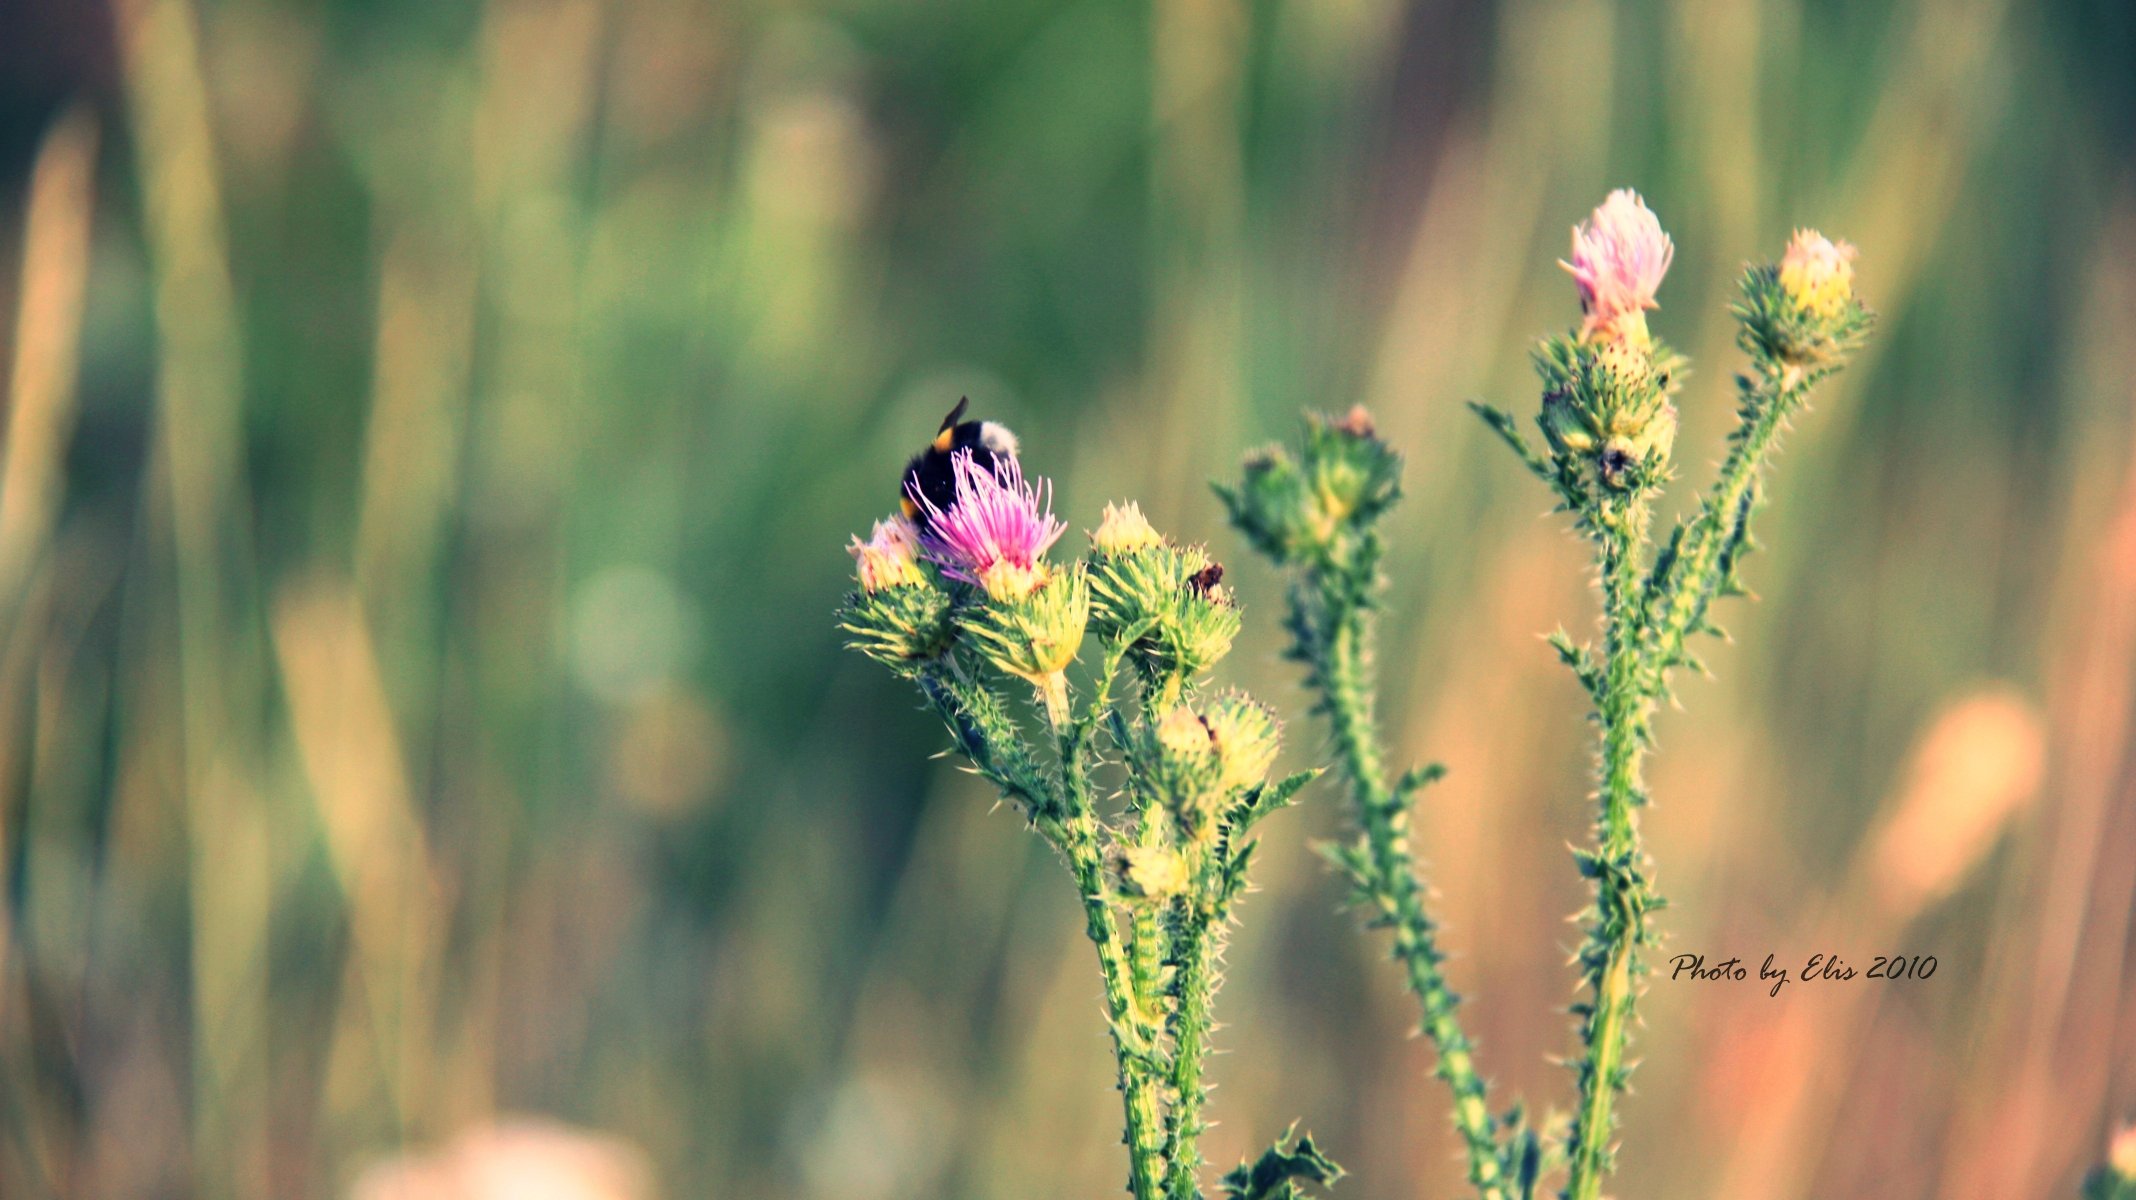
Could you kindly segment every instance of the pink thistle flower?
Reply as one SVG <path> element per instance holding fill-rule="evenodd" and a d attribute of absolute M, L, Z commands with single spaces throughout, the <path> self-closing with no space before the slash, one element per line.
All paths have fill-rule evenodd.
<path fill-rule="evenodd" d="M 1026 598 L 1046 582 L 1049 573 L 1041 558 L 1066 527 L 1050 513 L 1051 486 L 1049 481 L 1026 482 L 1016 458 L 997 455 L 991 469 L 974 464 L 971 450 L 962 450 L 952 459 L 956 499 L 946 511 L 915 490 L 911 493 L 924 515 L 921 551 L 951 578 L 981 587 L 1000 602 Z"/>
<path fill-rule="evenodd" d="M 1590 340 L 1621 338 L 1645 341 L 1644 310 L 1657 307 L 1655 295 L 1673 259 L 1673 243 L 1637 193 L 1628 189 L 1613 190 L 1586 222 L 1572 229 L 1571 259 L 1559 262 L 1576 280 L 1585 317 L 1580 336 Z"/>

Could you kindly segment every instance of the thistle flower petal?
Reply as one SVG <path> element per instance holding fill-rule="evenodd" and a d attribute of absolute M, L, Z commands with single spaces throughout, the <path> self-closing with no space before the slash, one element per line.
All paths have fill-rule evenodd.
<path fill-rule="evenodd" d="M 1644 310 L 1657 307 L 1655 295 L 1673 259 L 1673 244 L 1641 197 L 1631 189 L 1617 189 L 1585 221 L 1572 230 L 1571 259 L 1559 262 L 1576 280 L 1585 317 L 1580 336 L 1589 340 L 1624 338 L 1643 340 L 1645 333 Z"/>
<path fill-rule="evenodd" d="M 955 500 L 946 511 L 914 489 L 912 496 L 927 519 L 919 540 L 922 553 L 950 578 L 981 587 L 996 600 L 1022 599 L 1038 589 L 1049 577 L 1042 556 L 1066 529 L 1050 512 L 1051 481 L 1026 482 L 1016 458 L 998 456 L 990 469 L 977 465 L 968 449 L 954 457 Z"/>

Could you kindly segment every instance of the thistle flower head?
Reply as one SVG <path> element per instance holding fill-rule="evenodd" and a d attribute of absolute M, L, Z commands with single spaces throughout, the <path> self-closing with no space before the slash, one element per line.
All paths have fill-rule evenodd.
<path fill-rule="evenodd" d="M 1002 671 L 1046 689 L 1074 660 L 1085 636 L 1091 608 L 1089 581 L 1081 563 L 1071 563 L 1064 569 L 1042 569 L 1039 583 L 1024 595 L 1004 598 L 988 588 L 988 602 L 960 608 L 960 625 L 987 660 Z"/>
<path fill-rule="evenodd" d="M 1805 229 L 1796 232 L 1779 261 L 1750 266 L 1744 276 L 1741 301 L 1733 308 L 1742 330 L 1739 340 L 1767 372 L 1779 375 L 1788 387 L 1799 387 L 1838 367 L 1868 329 L 1874 317 L 1856 294 L 1854 271 L 1855 248 L 1845 242 L 1835 242 L 1814 231 Z"/>
<path fill-rule="evenodd" d="M 1042 556 L 1066 528 L 1050 512 L 1051 482 L 1027 483 L 1016 458 L 998 455 L 990 469 L 975 464 L 970 450 L 963 450 L 954 458 L 955 500 L 946 511 L 916 490 L 911 496 L 927 519 L 920 541 L 921 550 L 947 577 L 978 586 L 996 601 L 1022 600 L 1036 592 L 1051 576 Z"/>
<path fill-rule="evenodd" d="M 1778 282 L 1798 308 L 1821 319 L 1835 320 L 1843 316 L 1854 299 L 1854 261 L 1858 251 L 1846 241 L 1834 242 L 1814 230 L 1797 229 L 1779 264 Z"/>
<path fill-rule="evenodd" d="M 1204 720 L 1219 763 L 1218 789 L 1226 793 L 1237 792 L 1261 783 L 1274 762 L 1280 743 L 1280 725 L 1268 707 L 1242 693 L 1227 692 L 1206 705 Z"/>
<path fill-rule="evenodd" d="M 1368 412 L 1359 406 L 1340 418 L 1321 413 L 1306 413 L 1304 440 L 1297 455 L 1277 446 L 1250 454 L 1238 484 L 1216 487 L 1234 525 L 1264 553 L 1279 563 L 1326 561 L 1345 552 L 1399 496 L 1400 456 L 1377 434 Z"/>
<path fill-rule="evenodd" d="M 847 551 L 856 559 L 856 573 L 863 591 L 871 594 L 895 587 L 917 586 L 927 581 L 918 561 L 919 532 L 912 522 L 900 515 L 875 522 L 869 539 L 864 543 L 856 536 L 851 539 Z"/>
<path fill-rule="evenodd" d="M 1207 722 L 1187 704 L 1179 704 L 1170 709 L 1158 722 L 1155 728 L 1156 743 L 1166 756 L 1187 763 L 1199 764 L 1211 758 L 1214 752 L 1212 732 Z"/>
<path fill-rule="evenodd" d="M 1098 528 L 1089 535 L 1095 555 L 1108 558 L 1124 556 L 1161 545 L 1164 539 L 1148 522 L 1137 503 L 1132 501 L 1122 505 L 1106 504 Z"/>
<path fill-rule="evenodd" d="M 1114 869 L 1123 892 L 1136 899 L 1162 900 L 1186 891 L 1190 883 L 1185 859 L 1170 847 L 1158 845 L 1148 846 L 1127 845 L 1119 847 L 1114 851 Z"/>
<path fill-rule="evenodd" d="M 1585 318 L 1580 332 L 1583 340 L 1646 339 L 1644 310 L 1656 307 L 1655 295 L 1673 259 L 1673 243 L 1643 199 L 1630 189 L 1617 189 L 1585 221 L 1572 230 L 1571 257 L 1560 262 L 1576 281 Z"/>

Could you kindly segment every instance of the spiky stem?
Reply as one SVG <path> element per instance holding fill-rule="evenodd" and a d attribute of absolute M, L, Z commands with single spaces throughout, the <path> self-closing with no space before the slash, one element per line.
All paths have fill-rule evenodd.
<path fill-rule="evenodd" d="M 1588 994 L 1582 1030 L 1586 1050 L 1580 1066 L 1580 1099 L 1570 1147 L 1570 1172 L 1565 1195 L 1573 1200 L 1594 1200 L 1611 1165 L 1614 1097 L 1624 1084 L 1624 1058 L 1640 970 L 1638 951 L 1645 938 L 1645 914 L 1657 903 L 1648 882 L 1634 809 L 1643 802 L 1640 780 L 1652 700 L 1646 685 L 1644 597 L 1637 560 L 1646 538 L 1647 502 L 1641 497 L 1600 504 L 1592 522 L 1602 572 L 1606 656 L 1596 710 L 1601 728 L 1599 758 L 1600 786 L 1596 852 L 1580 861 L 1596 883 L 1594 923 L 1581 955 Z"/>
<path fill-rule="evenodd" d="M 1167 1190 L 1168 1200 L 1199 1200 L 1198 1177 L 1202 1163 L 1197 1142 L 1205 1127 L 1199 1115 L 1207 1097 L 1202 1074 L 1213 1028 L 1212 1012 L 1225 917 L 1220 899 L 1215 894 L 1215 872 L 1205 864 L 1209 856 L 1203 851 L 1192 868 L 1200 883 L 1176 911 L 1175 964 L 1172 993 L 1174 1004 L 1171 1086 L 1174 1096 L 1166 1147 L 1171 1172 Z"/>
<path fill-rule="evenodd" d="M 1069 861 L 1086 915 L 1086 932 L 1097 951 L 1104 987 L 1106 1012 L 1114 1047 L 1123 1102 L 1130 1163 L 1129 1192 L 1138 1200 L 1160 1200 L 1166 1174 L 1164 1148 L 1165 1120 L 1162 1099 L 1163 1064 L 1155 1027 L 1137 1000 L 1133 968 L 1113 920 L 1084 756 L 1079 750 L 1063 761 L 1065 812 L 1056 843 Z"/>
<path fill-rule="evenodd" d="M 1429 914 L 1410 847 L 1410 807 L 1407 790 L 1387 784 L 1371 676 L 1371 614 L 1354 588 L 1324 587 L 1326 634 L 1313 666 L 1341 769 L 1350 781 L 1350 794 L 1363 835 L 1363 883 L 1373 906 L 1373 922 L 1393 929 L 1396 956 L 1424 1015 L 1419 1024 L 1439 1057 L 1433 1070 L 1453 1093 L 1452 1119 L 1463 1143 L 1471 1182 L 1484 1200 L 1511 1198 L 1487 1088 L 1476 1068 L 1474 1049 L 1457 1013 L 1462 998 L 1447 984 L 1437 927 Z"/>

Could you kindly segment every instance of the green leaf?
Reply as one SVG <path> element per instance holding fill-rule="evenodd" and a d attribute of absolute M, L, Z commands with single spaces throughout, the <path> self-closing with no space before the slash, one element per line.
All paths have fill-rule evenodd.
<path fill-rule="evenodd" d="M 1296 1185 L 1298 1181 L 1331 1185 L 1344 1174 L 1343 1169 L 1319 1150 L 1309 1133 L 1290 1145 L 1295 1129 L 1295 1124 L 1252 1164 L 1243 1162 L 1221 1181 L 1230 1200 L 1298 1200 L 1306 1194 Z"/>
<path fill-rule="evenodd" d="M 1468 407 L 1487 424 L 1536 476 L 1555 485 L 1558 480 L 1556 471 L 1550 462 L 1531 447 L 1519 431 L 1516 419 L 1504 411 L 1480 401 L 1468 401 Z"/>

